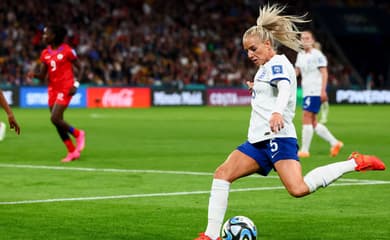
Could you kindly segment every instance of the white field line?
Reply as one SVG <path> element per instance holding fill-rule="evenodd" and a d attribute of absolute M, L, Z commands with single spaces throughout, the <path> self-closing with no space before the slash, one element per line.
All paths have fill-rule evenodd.
<path fill-rule="evenodd" d="M 174 192 L 160 193 L 138 194 L 123 195 L 105 196 L 84 197 L 74 198 L 61 198 L 49 199 L 31 200 L 27 200 L 4 202 L 0 202 L 0 205 L 17 205 L 24 204 L 47 203 L 55 202 L 78 201 L 87 201 L 104 200 L 117 199 L 140 198 L 160 197 L 173 196 L 194 195 L 205 194 L 209 194 L 211 191 L 192 191 L 188 192 Z M 255 191 L 278 190 L 285 188 L 282 186 L 277 186 L 273 187 L 267 187 L 249 188 L 231 189 L 230 192 L 242 192 Z M 374 181 L 370 182 L 345 183 L 339 184 L 335 183 L 329 186 L 340 186 L 361 185 L 369 185 L 386 184 L 390 184 L 390 182 L 382 181 Z"/>
<path fill-rule="evenodd" d="M 165 170 L 158 170 L 126 169 L 94 168 L 82 167 L 84 168 L 76 167 L 66 167 L 56 166 L 34 165 L 29 165 L 9 164 L 0 164 L 0 168 L 13 168 L 36 169 L 58 170 L 71 171 L 75 171 L 98 172 L 105 172 L 122 173 L 145 174 L 160 174 L 181 175 L 185 175 L 208 176 L 212 176 L 214 173 L 204 172 L 179 171 Z M 265 176 L 257 175 L 253 175 L 249 177 L 259 177 L 263 178 Z M 267 178 L 278 178 L 278 176 L 267 176 Z"/>
<path fill-rule="evenodd" d="M 54 166 L 36 165 L 28 165 L 8 164 L 0 164 L 0 167 L 7 168 L 13 168 L 36 169 L 58 170 L 75 171 L 98 172 L 103 172 L 126 173 L 141 173 L 146 174 L 144 173 L 159 174 L 166 174 L 187 175 L 213 175 L 212 173 L 204 172 L 195 172 L 181 171 L 149 170 L 124 169 L 118 169 L 96 168 L 92 168 L 68 167 Z"/>
<path fill-rule="evenodd" d="M 75 198 L 61 198 L 49 199 L 31 200 L 27 200 L 4 202 L 0 202 L 0 205 L 14 205 L 23 204 L 46 203 L 54 202 L 77 201 L 105 200 L 114 199 L 140 198 L 173 196 L 188 195 L 209 194 L 211 191 L 191 191 L 189 192 L 176 192 L 160 193 L 138 194 L 123 195 L 105 196 L 83 197 Z M 61 170 L 87 171 L 106 172 L 115 172 L 138 173 L 153 173 L 174 174 L 197 175 L 212 175 L 212 173 L 198 172 L 172 171 L 148 170 L 137 170 L 115 169 L 84 168 L 66 167 L 47 166 L 29 165 L 1 164 L 0 163 L 0 167 L 9 168 L 23 168 L 38 169 Z M 334 183 L 329 186 L 340 186 L 363 185 L 369 185 L 390 184 L 390 181 L 369 180 L 349 179 L 344 179 L 346 183 Z M 244 188 L 236 189 L 231 189 L 230 192 L 264 191 L 269 190 L 275 190 L 284 189 L 284 186 L 277 186 L 273 187 Z"/>
<path fill-rule="evenodd" d="M 0 168 L 12 168 L 35 169 L 57 170 L 64 171 L 75 171 L 98 172 L 105 172 L 122 173 L 145 174 L 160 174 L 181 175 L 185 175 L 208 176 L 212 176 L 214 173 L 206 172 L 199 172 L 183 171 L 161 170 L 146 170 L 138 169 L 140 170 L 134 169 L 122 169 L 100 168 L 76 167 L 49 166 L 43 165 L 34 165 L 12 164 L 0 164 Z M 355 179 L 342 178 L 337 181 L 354 182 L 370 182 L 374 180 Z M 269 178 L 280 178 L 277 176 L 269 176 L 265 177 L 257 174 L 255 174 L 248 177 Z"/>

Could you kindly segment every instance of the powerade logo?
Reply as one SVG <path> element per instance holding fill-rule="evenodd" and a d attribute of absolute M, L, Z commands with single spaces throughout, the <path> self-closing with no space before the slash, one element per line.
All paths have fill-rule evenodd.
<path fill-rule="evenodd" d="M 390 103 L 390 91 L 386 90 L 365 90 L 361 91 L 355 90 L 337 90 L 336 95 L 336 102 L 339 103 L 346 103 L 367 104 L 386 104 Z"/>
<path fill-rule="evenodd" d="M 45 87 L 22 87 L 20 90 L 20 107 L 25 108 L 44 108 L 48 107 L 48 99 L 47 88 Z M 73 97 L 69 106 L 72 107 L 86 107 L 86 92 L 85 88 L 79 88 L 77 92 Z"/>

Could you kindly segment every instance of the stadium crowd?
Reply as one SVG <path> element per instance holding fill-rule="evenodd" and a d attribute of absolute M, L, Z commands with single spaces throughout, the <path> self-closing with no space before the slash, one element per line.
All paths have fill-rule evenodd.
<path fill-rule="evenodd" d="M 0 86 L 37 85 L 44 84 L 38 80 L 25 78 L 26 74 L 39 60 L 39 53 L 45 47 L 41 39 L 44 26 L 51 23 L 63 25 L 68 29 L 68 41 L 76 50 L 85 70 L 83 76 L 79 81 L 83 84 L 121 86 L 119 85 L 182 87 L 191 84 L 200 84 L 206 86 L 240 86 L 254 75 L 255 70 L 247 59 L 246 54 L 242 49 L 242 31 L 255 23 L 255 17 L 258 13 L 259 4 L 267 1 L 239 0 L 225 1 L 217 0 L 175 1 L 153 0 L 120 0 L 88 1 L 72 0 L 52 1 L 32 0 L 20 5 L 17 1 L 3 0 L 0 4 Z M 330 71 L 329 83 L 333 86 L 347 86 L 350 82 L 350 70 L 329 53 Z M 293 10 L 293 14 L 304 14 L 307 10 L 304 6 L 305 1 L 297 1 L 292 7 L 290 2 L 287 10 Z"/>

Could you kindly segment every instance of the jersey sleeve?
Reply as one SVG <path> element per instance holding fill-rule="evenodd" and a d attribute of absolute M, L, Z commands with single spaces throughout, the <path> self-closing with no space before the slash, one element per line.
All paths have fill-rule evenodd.
<path fill-rule="evenodd" d="M 46 50 L 43 50 L 40 55 L 40 58 L 39 58 L 42 63 L 45 63 L 45 59 L 44 58 Z"/>
<path fill-rule="evenodd" d="M 318 51 L 318 53 L 316 57 L 316 63 L 318 68 L 323 67 L 327 67 L 328 63 L 327 64 L 327 60 L 325 56 L 322 52 Z"/>
<path fill-rule="evenodd" d="M 287 71 L 287 67 L 281 63 L 276 62 L 270 66 L 270 85 L 274 87 L 277 87 L 278 82 L 284 80 L 290 82 Z"/>
<path fill-rule="evenodd" d="M 286 107 L 288 103 L 290 95 L 291 89 L 291 85 L 286 81 L 278 81 L 277 87 L 278 89 L 278 94 L 275 106 L 274 107 L 273 112 L 277 112 L 281 114 L 283 114 Z"/>
<path fill-rule="evenodd" d="M 71 61 L 75 60 L 76 58 L 77 60 L 77 54 L 75 50 L 76 49 L 74 49 L 69 46 L 67 46 L 66 49 L 66 53 L 67 59 L 69 59 Z"/>
<path fill-rule="evenodd" d="M 295 64 L 295 67 L 300 68 L 302 67 L 301 53 L 298 53 L 297 56 Z"/>

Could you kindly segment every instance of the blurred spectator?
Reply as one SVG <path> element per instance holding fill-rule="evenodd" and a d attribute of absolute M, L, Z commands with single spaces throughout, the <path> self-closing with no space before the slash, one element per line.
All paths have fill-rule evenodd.
<path fill-rule="evenodd" d="M 0 2 L 0 85 L 37 85 L 41 82 L 24 78 L 26 72 L 34 66 L 43 47 L 41 39 L 43 27 L 49 22 L 65 25 L 69 32 L 67 42 L 76 49 L 85 70 L 84 76 L 80 80 L 82 84 L 99 85 L 134 85 L 181 88 L 189 84 L 201 84 L 212 87 L 240 86 L 253 75 L 254 68 L 247 60 L 246 54 L 242 49 L 241 37 L 243 29 L 255 24 L 258 4 L 266 1 L 242 0 L 223 1 L 218 0 L 177 1 L 167 0 L 126 0 L 83 1 L 75 0 L 52 1 L 34 0 L 26 2 L 23 6 L 16 1 L 4 0 Z M 335 59 L 334 68 L 330 64 L 331 84 L 339 86 L 345 85 L 342 73 L 343 69 Z M 302 14 L 310 10 L 302 8 L 309 6 L 306 0 L 293 3 L 286 2 L 293 14 Z"/>
<path fill-rule="evenodd" d="M 366 88 L 367 90 L 371 90 L 373 87 L 374 83 L 373 78 L 374 78 L 374 74 L 371 72 L 367 75 L 366 80 Z"/>

